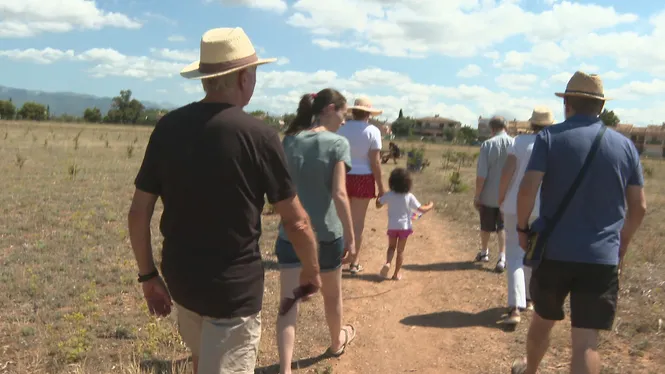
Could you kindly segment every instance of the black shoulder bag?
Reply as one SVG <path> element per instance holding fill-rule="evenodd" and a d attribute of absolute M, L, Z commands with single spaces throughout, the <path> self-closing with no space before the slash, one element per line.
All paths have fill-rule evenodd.
<path fill-rule="evenodd" d="M 549 237 L 554 230 L 581 183 L 591 163 L 599 148 L 601 141 L 606 130 L 606 126 L 602 125 L 596 136 L 588 154 L 580 170 L 556 211 L 551 220 L 544 219 L 546 224 L 544 228 L 541 232 L 529 231 L 528 244 L 527 249 L 523 261 L 524 265 L 529 267 L 536 268 L 544 258 L 546 249 L 546 244 Z"/>

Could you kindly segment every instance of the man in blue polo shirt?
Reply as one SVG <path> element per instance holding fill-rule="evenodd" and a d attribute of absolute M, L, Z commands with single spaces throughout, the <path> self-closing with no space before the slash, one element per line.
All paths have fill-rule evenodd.
<path fill-rule="evenodd" d="M 630 241 L 641 223 L 646 211 L 641 164 L 638 152 L 631 141 L 613 129 L 606 129 L 600 140 L 598 148 L 572 198 L 555 226 L 549 226 L 555 213 L 582 167 L 603 124 L 599 117 L 605 103 L 602 81 L 599 76 L 577 71 L 571 78 L 565 92 L 555 94 L 563 98 L 566 121 L 541 131 L 537 136 L 529 163 L 518 194 L 518 229 L 522 249 L 527 247 L 527 237 L 530 230 L 541 233 L 544 227 L 554 227 L 547 239 L 543 258 L 534 269 L 530 286 L 531 296 L 535 305 L 535 313 L 527 338 L 527 358 L 514 361 L 512 370 L 514 374 L 535 374 L 542 359 L 548 348 L 550 332 L 555 322 L 564 319 L 563 303 L 570 294 L 572 345 L 571 373 L 600 373 L 600 358 L 597 351 L 599 330 L 611 330 L 615 316 L 619 286 L 618 277 Z M 542 182 L 540 216 L 529 229 L 528 222 L 538 189 Z"/>

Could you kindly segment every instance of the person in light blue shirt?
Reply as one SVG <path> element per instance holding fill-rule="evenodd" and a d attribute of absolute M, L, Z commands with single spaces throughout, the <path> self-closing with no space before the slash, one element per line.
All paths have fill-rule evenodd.
<path fill-rule="evenodd" d="M 480 225 L 481 248 L 474 260 L 478 262 L 489 262 L 489 251 L 488 246 L 491 233 L 497 234 L 499 256 L 495 268 L 496 272 L 503 272 L 506 266 L 505 239 L 504 221 L 499 202 L 499 190 L 502 171 L 508 156 L 508 151 L 513 145 L 514 139 L 506 133 L 507 123 L 503 117 L 495 116 L 490 119 L 489 126 L 492 132 L 492 137 L 482 143 L 478 159 L 474 206 L 479 211 Z"/>
<path fill-rule="evenodd" d="M 641 223 L 646 211 L 641 164 L 638 152 L 631 141 L 616 131 L 606 128 L 599 116 L 605 104 L 602 81 L 599 76 L 576 72 L 569 81 L 566 92 L 556 94 L 563 98 L 566 120 L 559 124 L 549 127 L 538 134 L 518 195 L 517 209 L 518 217 L 517 227 L 521 248 L 528 248 L 528 233 L 552 230 L 545 243 L 542 259 L 533 270 L 530 292 L 536 310 L 527 337 L 527 358 L 514 361 L 512 372 L 535 374 L 548 346 L 550 332 L 555 322 L 564 319 L 563 304 L 569 295 L 573 345 L 571 373 L 600 373 L 600 358 L 597 351 L 599 330 L 611 330 L 615 318 L 619 286 L 618 275 L 631 239 Z M 552 226 L 552 218 L 582 168 L 596 138 L 601 135 L 598 148 L 572 198 L 558 221 Z M 540 213 L 530 228 L 528 223 L 541 182 Z"/>

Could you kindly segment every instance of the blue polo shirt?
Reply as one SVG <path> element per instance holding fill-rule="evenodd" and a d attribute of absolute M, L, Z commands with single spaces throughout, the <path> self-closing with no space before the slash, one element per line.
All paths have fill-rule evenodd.
<path fill-rule="evenodd" d="M 574 197 L 547 242 L 546 258 L 554 260 L 595 264 L 617 265 L 619 260 L 620 232 L 623 226 L 626 211 L 625 192 L 628 185 L 643 186 L 644 181 L 639 155 L 632 141 L 609 127 L 601 142 L 599 149 Z M 559 124 L 547 128 L 537 135 L 530 160 L 526 170 L 544 172 L 541 190 L 540 218 L 531 226 L 537 230 L 542 228 L 546 219 L 552 217 L 582 166 L 602 123 L 598 117 L 576 115 Z"/>

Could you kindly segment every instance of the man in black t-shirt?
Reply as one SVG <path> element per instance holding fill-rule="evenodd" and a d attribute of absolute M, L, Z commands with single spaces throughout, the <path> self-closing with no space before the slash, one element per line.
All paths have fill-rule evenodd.
<path fill-rule="evenodd" d="M 178 308 L 178 325 L 181 336 L 192 351 L 195 373 L 253 373 L 261 334 L 260 314 L 264 288 L 264 271 L 258 243 L 261 232 L 261 216 L 265 196 L 280 215 L 303 265 L 301 285 L 312 285 L 315 291 L 320 285 L 316 240 L 307 215 L 300 203 L 290 177 L 278 133 L 269 126 L 242 111 L 254 92 L 257 66 L 274 60 L 259 60 L 249 39 L 240 28 L 224 28 L 207 31 L 201 39 L 201 59 L 180 72 L 186 78 L 201 79 L 206 95 L 203 100 L 174 110 L 160 119 L 151 136 L 135 184 L 136 188 L 129 215 L 130 236 L 139 269 L 139 277 L 150 312 L 163 317 L 171 312 L 172 298 Z M 165 282 L 161 278 L 152 258 L 150 222 L 158 198 L 162 199 L 164 209 L 159 227 L 164 237 L 161 268 Z"/>

